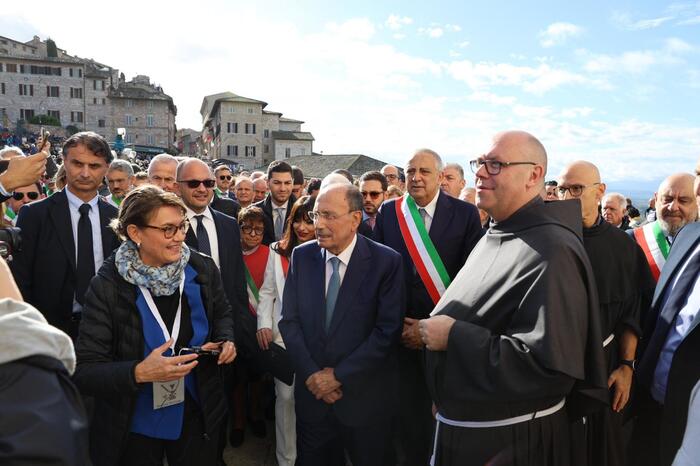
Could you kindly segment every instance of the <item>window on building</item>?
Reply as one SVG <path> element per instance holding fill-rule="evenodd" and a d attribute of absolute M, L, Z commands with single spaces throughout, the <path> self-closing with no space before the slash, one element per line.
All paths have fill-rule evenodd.
<path fill-rule="evenodd" d="M 256 124 L 252 124 L 246 123 L 245 126 L 245 134 L 256 134 Z"/>
<path fill-rule="evenodd" d="M 81 78 L 82 78 L 82 69 L 80 68 L 78 68 L 78 77 Z"/>
<path fill-rule="evenodd" d="M 264 145 L 264 152 L 265 154 L 269 153 L 269 145 Z"/>
<path fill-rule="evenodd" d="M 238 132 L 238 123 L 232 122 L 228 122 L 227 125 L 227 133 L 232 134 L 237 134 Z"/>
<path fill-rule="evenodd" d="M 71 112 L 71 122 L 83 123 L 83 112 Z"/>
<path fill-rule="evenodd" d="M 97 99 L 95 96 L 93 99 L 93 104 L 96 105 L 97 105 Z"/>
<path fill-rule="evenodd" d="M 17 73 L 17 64 L 9 63 L 6 66 L 6 71 L 9 73 Z"/>
<path fill-rule="evenodd" d="M 227 156 L 238 156 L 238 146 L 236 145 L 227 145 Z"/>
<path fill-rule="evenodd" d="M 83 89 L 81 88 L 71 88 L 70 93 L 71 98 L 83 99 Z"/>
<path fill-rule="evenodd" d="M 99 119 L 98 122 L 98 127 L 104 128 L 106 125 L 106 120 L 102 119 Z"/>
<path fill-rule="evenodd" d="M 48 110 L 47 114 L 49 115 L 47 116 L 53 117 L 60 121 L 60 111 L 56 110 Z"/>
<path fill-rule="evenodd" d="M 285 148 L 285 158 L 290 158 L 291 156 L 291 148 L 287 147 L 289 148 Z"/>
<path fill-rule="evenodd" d="M 148 127 L 153 127 L 154 125 L 154 115 L 150 114 L 149 113 L 146 117 L 146 122 Z"/>
<path fill-rule="evenodd" d="M 248 108 L 248 113 L 250 114 L 254 113 L 254 112 L 253 108 Z"/>
<path fill-rule="evenodd" d="M 248 157 L 255 157 L 256 153 L 256 147 L 254 146 L 246 146 L 246 152 L 245 156 Z"/>
<path fill-rule="evenodd" d="M 133 107 L 133 100 L 129 99 L 127 99 L 126 102 L 126 107 Z"/>
<path fill-rule="evenodd" d="M 305 148 L 301 148 L 300 151 L 300 155 L 306 155 L 306 153 Z"/>
<path fill-rule="evenodd" d="M 47 97 L 59 97 L 59 86 L 48 86 L 46 87 L 47 93 Z"/>
<path fill-rule="evenodd" d="M 235 113 L 235 108 L 232 104 L 229 108 L 228 106 L 228 113 Z"/>
<path fill-rule="evenodd" d="M 149 109 L 153 109 L 154 107 L 154 102 L 152 101 L 148 101 L 147 104 L 147 108 Z"/>
<path fill-rule="evenodd" d="M 133 116 L 129 114 L 125 115 L 125 123 L 128 127 L 129 126 L 133 124 Z"/>
<path fill-rule="evenodd" d="M 25 120 L 29 120 L 29 119 L 34 117 L 35 114 L 33 109 L 20 109 L 20 119 Z"/>
<path fill-rule="evenodd" d="M 19 66 L 20 72 L 22 74 L 26 74 L 27 72 L 27 68 L 24 64 L 20 64 L 20 68 Z"/>
<path fill-rule="evenodd" d="M 98 80 L 93 80 L 93 90 L 97 90 L 97 86 Z"/>
<path fill-rule="evenodd" d="M 4 95 L 6 92 L 6 90 L 5 83 L 1 83 L 0 86 L 0 93 Z"/>
<path fill-rule="evenodd" d="M 155 136 L 151 134 L 147 134 L 149 135 L 146 135 L 146 142 L 147 144 L 152 146 L 155 145 Z"/>
<path fill-rule="evenodd" d="M 74 72 L 73 68 L 69 68 L 69 76 L 72 77 L 73 77 L 74 73 Z"/>
<path fill-rule="evenodd" d="M 127 133 L 125 139 L 128 144 L 133 144 L 135 140 L 135 135 L 130 133 Z"/>
<path fill-rule="evenodd" d="M 269 138 L 270 136 L 269 132 L 270 133 L 269 129 L 265 129 L 264 132 L 264 138 Z"/>
<path fill-rule="evenodd" d="M 4 64 L 0 63 L 0 72 L 4 71 L 3 70 L 3 65 Z"/>
<path fill-rule="evenodd" d="M 19 84 L 19 95 L 22 96 L 33 96 L 34 94 L 34 87 L 33 85 L 23 84 Z"/>
<path fill-rule="evenodd" d="M 101 90 L 103 90 L 103 92 L 106 88 L 106 82 L 105 80 L 101 80 Z"/>
<path fill-rule="evenodd" d="M 106 105 L 106 99 L 104 98 L 102 98 L 102 105 Z"/>

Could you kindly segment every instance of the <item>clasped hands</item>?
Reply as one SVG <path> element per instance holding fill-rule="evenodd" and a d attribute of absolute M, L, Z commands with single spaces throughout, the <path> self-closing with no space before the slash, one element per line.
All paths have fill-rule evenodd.
<path fill-rule="evenodd" d="M 321 399 L 328 404 L 332 404 L 342 398 L 341 384 L 335 377 L 333 368 L 327 367 L 310 375 L 305 382 L 306 386 L 317 399 Z"/>

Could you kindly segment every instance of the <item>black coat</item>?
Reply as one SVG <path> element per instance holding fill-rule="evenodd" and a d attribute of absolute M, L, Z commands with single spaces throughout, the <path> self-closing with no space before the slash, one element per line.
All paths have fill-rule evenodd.
<path fill-rule="evenodd" d="M 36 355 L 0 365 L 0 433 L 0 464 L 10 466 L 41 464 L 62 465 L 89 465 L 88 450 L 87 417 L 79 393 L 73 384 L 63 364 L 58 360 L 51 357 Z"/>
<path fill-rule="evenodd" d="M 237 220 L 238 214 L 241 208 L 240 204 L 236 201 L 228 198 L 221 198 L 215 192 L 210 205 L 211 208 L 226 215 L 230 216 Z"/>
<path fill-rule="evenodd" d="M 139 388 L 134 375 L 135 366 L 143 360 L 144 340 L 140 313 L 136 310 L 137 287 L 125 281 L 119 274 L 112 255 L 105 262 L 91 283 L 87 293 L 76 349 L 77 369 L 73 379 L 83 394 L 95 397 L 94 421 L 91 426 L 90 441 L 91 456 L 96 466 L 109 466 L 118 464 L 121 451 L 127 436 Z M 233 341 L 233 323 L 218 269 L 212 259 L 192 251 L 189 263 L 198 273 L 196 280 L 200 287 L 209 326 L 209 334 L 205 341 Z M 221 378 L 215 361 L 201 360 L 196 369 L 198 389 L 204 418 L 204 431 L 211 431 L 222 421 L 226 413 L 226 406 Z"/>
<path fill-rule="evenodd" d="M 67 196 L 64 190 L 36 203 L 25 205 L 18 215 L 17 226 L 22 230 L 21 234 L 23 243 L 22 251 L 15 254 L 10 267 L 24 299 L 35 307 L 45 316 L 49 323 L 63 330 L 69 330 L 76 284 L 76 251 Z M 100 199 L 98 205 L 100 219 L 103 254 L 106 259 L 119 245 L 119 240 L 107 224 L 117 216 L 117 209 Z"/>
<path fill-rule="evenodd" d="M 264 214 L 264 234 L 262 243 L 269 246 L 271 243 L 275 242 L 274 225 L 272 207 L 271 195 L 268 195 L 265 199 L 253 204 L 253 205 L 262 209 Z M 287 202 L 285 221 L 285 227 L 294 203 L 296 199 L 292 194 Z"/>

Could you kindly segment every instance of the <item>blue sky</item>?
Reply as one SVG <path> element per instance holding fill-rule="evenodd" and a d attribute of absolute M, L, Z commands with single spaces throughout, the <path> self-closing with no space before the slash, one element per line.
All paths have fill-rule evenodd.
<path fill-rule="evenodd" d="M 330 2 L 312 1 L 280 2 L 211 2 L 206 0 L 194 3 L 122 2 L 121 14 L 107 11 L 102 19 L 82 12 L 95 10 L 92 2 L 75 2 L 63 12 L 41 2 L 29 12 L 21 6 L 6 6 L 0 21 L 1 34 L 27 41 L 32 35 L 49 36 L 70 53 L 93 58 L 123 70 L 130 77 L 137 73 L 148 74 L 176 100 L 179 127 L 200 128 L 199 108 L 203 96 L 225 90 L 269 102 L 268 108 L 305 121 L 304 129 L 315 134 L 314 150 L 326 153 L 361 153 L 401 164 L 415 148 L 426 146 L 437 150 L 445 159 L 464 163 L 487 150 L 494 132 L 514 128 L 529 130 L 543 141 L 550 155 L 550 178 L 571 160 L 586 159 L 598 164 L 605 180 L 615 183 L 632 182 L 652 186 L 669 173 L 692 170 L 700 153 L 700 2 L 486 2 Z M 35 15 L 35 11 L 51 11 L 46 15 Z"/>

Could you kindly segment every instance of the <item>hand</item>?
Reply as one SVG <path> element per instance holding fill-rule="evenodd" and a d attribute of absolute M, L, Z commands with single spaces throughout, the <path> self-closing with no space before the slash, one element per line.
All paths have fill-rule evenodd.
<path fill-rule="evenodd" d="M 224 342 L 219 342 L 217 343 L 209 342 L 202 345 L 202 349 L 207 350 L 215 350 L 220 352 L 217 363 L 219 365 L 232 363 L 235 358 L 237 353 L 234 342 L 228 341 Z"/>
<path fill-rule="evenodd" d="M 401 338 L 403 345 L 411 349 L 417 350 L 422 349 L 423 345 L 419 331 L 418 323 L 422 321 L 416 319 L 408 318 L 404 318 L 404 325 Z"/>
<path fill-rule="evenodd" d="M 24 301 L 8 265 L 0 255 L 0 299 L 9 298 L 19 302 Z"/>
<path fill-rule="evenodd" d="M 431 351 L 445 351 L 447 348 L 447 344 L 450 331 L 456 320 L 451 317 L 444 315 L 438 315 L 420 321 L 419 324 L 421 338 L 427 349 Z"/>
<path fill-rule="evenodd" d="M 187 375 L 195 368 L 198 363 L 196 354 L 189 354 L 180 356 L 168 357 L 163 356 L 173 343 L 172 338 L 162 345 L 155 349 L 142 361 L 136 365 L 134 374 L 137 383 L 152 382 L 165 382 L 179 379 Z"/>
<path fill-rule="evenodd" d="M 322 397 L 323 401 L 328 404 L 332 404 L 342 398 L 342 391 L 341 389 L 337 389 Z"/>
<path fill-rule="evenodd" d="M 337 389 L 342 385 L 335 378 L 333 368 L 324 368 L 324 369 L 313 374 L 306 379 L 306 387 L 315 395 L 316 399 L 320 399 L 324 396 Z"/>
<path fill-rule="evenodd" d="M 15 157 L 10 160 L 6 171 L 0 175 L 0 181 L 5 189 L 9 192 L 11 192 L 18 188 L 30 185 L 39 180 L 44 173 L 46 165 L 46 160 L 48 156 L 47 152 L 41 152 L 28 156 Z"/>
<path fill-rule="evenodd" d="M 272 341 L 272 330 L 269 328 L 262 328 L 257 331 L 256 336 L 260 348 L 264 350 L 268 350 L 269 346 Z"/>
<path fill-rule="evenodd" d="M 628 366 L 622 365 L 613 371 L 608 380 L 608 388 L 611 388 L 614 384 L 614 393 L 612 407 L 613 411 L 620 412 L 625 406 L 629 400 L 630 393 L 633 375 L 633 370 Z"/>

